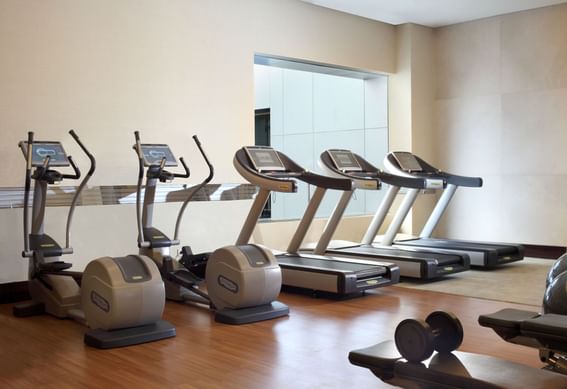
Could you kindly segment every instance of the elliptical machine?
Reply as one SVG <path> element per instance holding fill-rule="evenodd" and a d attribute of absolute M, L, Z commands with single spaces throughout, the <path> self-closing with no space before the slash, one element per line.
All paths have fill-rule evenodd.
<path fill-rule="evenodd" d="M 272 253 L 256 245 L 251 244 L 235 246 L 227 246 L 216 250 L 211 254 L 193 254 L 189 246 L 182 247 L 182 258 L 178 260 L 172 257 L 170 248 L 180 244 L 179 231 L 185 209 L 196 193 L 213 179 L 214 170 L 196 135 L 192 137 L 209 170 L 209 175 L 198 184 L 188 189 L 188 194 L 177 216 L 173 240 L 152 225 L 157 182 L 171 182 L 176 178 L 189 178 L 190 172 L 182 156 L 179 160 L 184 170 L 183 174 L 167 171 L 165 167 L 178 167 L 177 160 L 167 144 L 141 144 L 139 132 L 135 131 L 135 148 L 138 158 L 139 171 L 136 196 L 139 252 L 153 259 L 157 265 L 165 284 L 166 298 L 174 301 L 204 304 L 215 311 L 215 320 L 226 324 L 243 324 L 285 316 L 290 312 L 287 306 L 275 300 L 281 290 L 281 269 Z M 146 167 L 146 182 L 142 205 L 142 185 Z M 207 285 L 207 294 L 200 288 L 204 280 Z"/>
<path fill-rule="evenodd" d="M 133 255 L 117 258 L 103 257 L 90 261 L 83 273 L 67 270 L 73 265 L 61 260 L 62 255 L 74 253 L 70 243 L 70 230 L 73 214 L 80 195 L 95 170 L 96 161 L 72 129 L 70 134 L 90 160 L 91 166 L 76 191 L 70 205 L 66 228 L 66 244 L 63 248 L 51 237 L 44 232 L 47 187 L 67 179 L 79 180 L 81 173 L 71 156 L 67 156 L 60 142 L 34 141 L 34 132 L 28 132 L 28 140 L 18 143 L 26 160 L 26 170 L 23 219 L 24 231 L 24 249 L 22 256 L 29 259 L 29 292 L 33 301 L 29 303 L 17 305 L 12 309 L 15 316 L 23 317 L 47 313 L 59 318 L 72 318 L 92 328 L 84 336 L 85 343 L 96 348 L 114 348 L 148 342 L 175 336 L 175 328 L 168 322 L 161 320 L 164 306 L 164 286 L 154 263 L 147 257 Z M 31 233 L 29 229 L 29 201 L 32 178 L 35 182 L 33 200 Z M 52 167 L 69 167 L 73 168 L 73 174 L 63 174 Z"/>

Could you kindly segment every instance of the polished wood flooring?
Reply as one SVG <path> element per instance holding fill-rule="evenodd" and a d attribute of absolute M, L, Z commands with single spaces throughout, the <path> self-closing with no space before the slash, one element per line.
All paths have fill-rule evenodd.
<path fill-rule="evenodd" d="M 282 293 L 279 299 L 290 306 L 290 317 L 241 326 L 224 325 L 214 322 L 211 313 L 203 308 L 173 303 L 167 303 L 165 317 L 177 327 L 177 338 L 120 349 L 98 350 L 84 345 L 82 338 L 84 327 L 70 320 L 60 320 L 47 316 L 20 319 L 12 316 L 10 304 L 0 305 L 0 388 L 122 388 L 373 388 L 390 387 L 373 376 L 370 371 L 349 364 L 347 357 L 349 351 L 392 338 L 396 324 L 404 318 L 413 317 L 423 318 L 432 310 L 450 310 L 457 314 L 464 326 L 465 338 L 461 350 L 495 356 L 537 367 L 541 366 L 536 350 L 506 343 L 490 330 L 477 325 L 477 315 L 508 307 L 535 310 L 539 308 L 403 288 L 394 286 L 371 292 L 362 297 L 339 301 L 296 294 Z"/>

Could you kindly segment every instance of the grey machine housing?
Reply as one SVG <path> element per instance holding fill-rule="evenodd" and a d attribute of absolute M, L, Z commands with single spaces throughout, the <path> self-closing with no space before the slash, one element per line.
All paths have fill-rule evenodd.
<path fill-rule="evenodd" d="M 229 324 L 244 324 L 281 317 L 289 314 L 289 308 L 284 304 L 276 300 L 280 292 L 282 281 L 281 270 L 272 253 L 256 245 L 231 245 L 220 248 L 211 253 L 193 255 L 189 246 L 183 247 L 181 259 L 172 257 L 171 248 L 180 244 L 179 235 L 184 212 L 196 193 L 201 189 L 213 178 L 214 170 L 197 136 L 192 136 L 202 158 L 209 168 L 209 175 L 199 183 L 187 189 L 187 195 L 178 213 L 175 228 L 174 238 L 170 239 L 165 233 L 153 226 L 153 215 L 157 182 L 170 182 L 177 178 L 189 178 L 190 172 L 182 156 L 179 160 L 184 168 L 184 173 L 174 173 L 164 168 L 178 166 L 176 158 L 167 144 L 141 144 L 139 132 L 135 131 L 135 142 L 134 149 L 138 155 L 139 169 L 137 199 L 138 242 L 140 254 L 149 256 L 157 265 L 165 284 L 167 299 L 180 302 L 188 302 L 207 305 L 213 309 L 216 321 Z M 198 259 L 205 268 L 204 279 L 195 270 L 194 264 Z M 142 205 L 141 196 L 144 171 L 146 169 L 146 182 Z M 206 294 L 200 287 L 204 280 L 207 290 Z"/>
<path fill-rule="evenodd" d="M 69 133 L 91 161 L 91 167 L 75 192 L 68 214 L 66 230 L 66 246 L 62 247 L 44 231 L 47 186 L 58 183 L 65 179 L 79 179 L 81 175 L 71 156 L 67 156 L 60 142 L 34 142 L 34 132 L 28 133 L 28 140 L 19 143 L 26 160 L 26 178 L 24 200 L 24 246 L 23 257 L 29 258 L 28 284 L 32 302 L 14 306 L 14 314 L 19 317 L 47 313 L 59 318 L 72 318 L 92 328 L 84 336 L 85 344 L 99 348 L 113 348 L 148 342 L 175 336 L 175 328 L 169 323 L 161 319 L 164 307 L 165 290 L 157 268 L 149 258 L 137 255 L 122 257 L 101 257 L 90 261 L 82 273 L 67 270 L 73 265 L 60 260 L 62 255 L 74 253 L 70 243 L 70 229 L 73 215 L 80 194 L 95 170 L 95 159 L 85 147 L 73 129 Z M 32 211 L 32 223 L 30 232 L 28 206 L 32 178 L 35 182 Z M 72 166 L 73 174 L 64 174 L 52 168 Z M 80 286 L 76 279 L 81 279 Z"/>

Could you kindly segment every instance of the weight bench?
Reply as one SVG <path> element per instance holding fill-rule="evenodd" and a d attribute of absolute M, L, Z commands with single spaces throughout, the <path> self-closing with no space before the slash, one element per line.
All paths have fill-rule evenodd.
<path fill-rule="evenodd" d="M 478 322 L 481 326 L 491 328 L 503 339 L 508 342 L 539 349 L 541 361 L 549 364 L 549 369 L 558 371 L 566 375 L 567 371 L 567 338 L 567 316 L 555 314 L 540 314 L 536 312 L 513 309 L 504 309 L 492 314 L 479 316 Z"/>
<path fill-rule="evenodd" d="M 430 358 L 420 363 L 412 363 L 407 361 L 399 354 L 393 341 L 386 341 L 367 348 L 351 351 L 348 357 L 350 362 L 354 365 L 366 368 L 383 381 L 393 385 L 415 388 L 469 388 L 473 389 L 518 388 L 542 389 L 567 388 L 567 376 L 549 371 L 527 366 L 493 357 L 463 352 L 441 353 L 436 353 Z"/>

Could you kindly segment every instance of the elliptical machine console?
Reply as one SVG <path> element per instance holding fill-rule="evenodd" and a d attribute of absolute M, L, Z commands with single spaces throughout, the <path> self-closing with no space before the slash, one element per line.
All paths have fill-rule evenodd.
<path fill-rule="evenodd" d="M 44 231 L 46 200 L 48 185 L 56 184 L 66 179 L 79 180 L 81 173 L 71 156 L 67 156 L 60 142 L 34 142 L 34 132 L 28 132 L 28 140 L 19 144 L 26 160 L 26 171 L 24 201 L 24 246 L 23 257 L 29 258 L 28 285 L 32 301 L 26 304 L 16 305 L 13 310 L 15 316 L 22 317 L 47 313 L 59 318 L 73 318 L 93 329 L 85 333 L 84 341 L 89 345 L 100 348 L 112 348 L 142 343 L 175 336 L 175 328 L 168 322 L 161 320 L 164 306 L 164 286 L 154 263 L 147 257 L 132 255 L 120 258 L 102 257 L 89 262 L 83 273 L 66 270 L 73 265 L 61 260 L 61 255 L 74 253 L 70 243 L 70 230 L 73 214 L 80 194 L 95 171 L 95 160 L 72 129 L 70 134 L 90 160 L 91 166 L 76 191 L 69 210 L 66 229 L 66 246 L 62 247 Z M 31 233 L 29 227 L 29 201 L 32 178 L 35 182 L 33 200 Z M 74 170 L 72 174 L 64 174 L 53 167 L 70 167 Z M 75 280 L 81 278 L 81 287 Z"/>
<path fill-rule="evenodd" d="M 171 247 L 180 245 L 179 232 L 184 212 L 187 206 L 197 192 L 213 179 L 214 170 L 196 135 L 192 137 L 209 170 L 209 175 L 198 184 L 190 188 L 178 214 L 173 239 L 152 225 L 157 182 L 171 182 L 176 178 L 189 178 L 190 172 L 183 158 L 178 158 L 185 172 L 177 173 L 166 170 L 165 167 L 178 167 L 177 160 L 167 144 L 141 144 L 139 132 L 135 131 L 135 143 L 134 148 L 138 157 L 139 170 L 137 192 L 138 243 L 140 250 L 140 254 L 149 256 L 157 264 L 165 284 L 167 298 L 174 301 L 205 304 L 215 311 L 215 321 L 231 324 L 243 324 L 285 316 L 289 313 L 288 307 L 276 300 L 281 288 L 281 271 L 272 253 L 256 245 L 227 246 L 219 249 L 210 254 L 193 254 L 189 245 L 182 248 L 182 257 L 178 260 L 171 255 Z M 142 181 L 146 170 L 146 182 L 142 205 Z M 200 286 L 205 281 L 207 286 L 207 293 L 201 290 Z"/>

